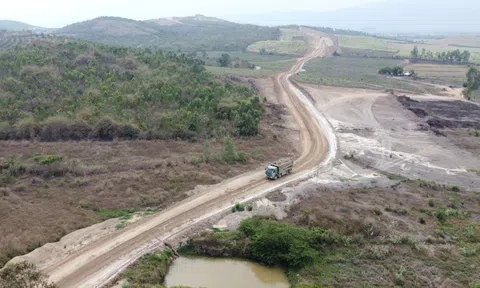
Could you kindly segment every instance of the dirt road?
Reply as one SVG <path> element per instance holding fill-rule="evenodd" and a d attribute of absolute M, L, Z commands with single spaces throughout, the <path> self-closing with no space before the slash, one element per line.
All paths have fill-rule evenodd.
<path fill-rule="evenodd" d="M 221 183 L 206 191 L 191 197 L 158 214 L 129 226 L 113 234 L 87 246 L 65 258 L 41 268 L 60 287 L 99 287 L 108 282 L 131 263 L 160 244 L 178 231 L 188 227 L 200 219 L 227 209 L 234 203 L 264 193 L 269 189 L 276 188 L 294 180 L 307 176 L 319 167 L 324 167 L 334 158 L 336 151 L 336 140 L 332 129 L 326 119 L 316 111 L 314 107 L 302 93 L 292 85 L 289 78 L 300 70 L 305 63 L 314 58 L 324 56 L 332 51 L 333 42 L 328 38 L 316 38 L 316 48 L 305 57 L 298 59 L 297 63 L 287 72 L 280 74 L 276 79 L 279 90 L 279 98 L 289 109 L 300 129 L 301 150 L 299 156 L 295 162 L 295 173 L 283 179 L 274 182 L 265 180 L 263 169 L 250 172 Z"/>

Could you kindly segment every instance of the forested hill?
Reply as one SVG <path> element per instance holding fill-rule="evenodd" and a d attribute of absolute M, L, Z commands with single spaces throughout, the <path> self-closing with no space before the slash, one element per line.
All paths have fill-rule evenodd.
<path fill-rule="evenodd" d="M 151 139 L 192 139 L 200 137 L 222 137 L 226 134 L 247 136 L 257 134 L 261 105 L 253 90 L 244 87 L 218 83 L 205 69 L 202 62 L 188 57 L 183 54 L 167 53 L 145 49 L 114 48 L 91 44 L 65 41 L 39 40 L 28 46 L 0 53 L 0 139 L 36 139 L 44 141 L 91 139 L 110 140 L 115 138 L 130 139 L 134 138 Z"/>
<path fill-rule="evenodd" d="M 265 27 L 233 23 L 219 19 L 198 15 L 190 17 L 167 19 L 160 19 L 145 21 L 139 21 L 115 17 L 102 17 L 70 25 L 55 31 L 56 35 L 65 36 L 110 45 L 140 48 L 151 48 L 169 51 L 180 51 L 191 52 L 205 50 L 231 51 L 244 49 L 254 42 L 265 40 L 274 40 L 278 39 L 280 32 L 278 28 Z"/>

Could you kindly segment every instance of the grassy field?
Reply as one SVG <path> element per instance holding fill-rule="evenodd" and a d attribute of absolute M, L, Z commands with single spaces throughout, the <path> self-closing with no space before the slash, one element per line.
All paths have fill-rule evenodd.
<path fill-rule="evenodd" d="M 413 69 L 422 80 L 426 80 L 433 83 L 447 85 L 452 85 L 461 86 L 466 80 L 466 74 L 468 70 L 468 66 L 458 65 L 453 65 L 431 64 L 415 63 L 417 64 L 410 64 L 403 67 L 407 70 Z"/>
<path fill-rule="evenodd" d="M 263 48 L 268 53 L 280 54 L 285 55 L 303 55 L 307 50 L 307 46 L 304 41 L 299 40 L 287 41 L 283 41 L 270 40 L 266 41 L 262 41 L 256 42 L 248 47 L 248 51 L 253 52 L 259 53 Z"/>
<path fill-rule="evenodd" d="M 250 62 L 262 68 L 258 70 L 243 68 L 228 68 L 213 66 L 207 66 L 206 69 L 213 74 L 222 76 L 226 75 L 230 75 L 246 77 L 261 78 L 271 76 L 276 74 L 279 72 L 287 70 L 294 65 L 296 60 L 294 56 L 290 55 L 262 55 L 258 53 L 243 52 L 240 51 L 236 52 L 227 52 L 233 58 L 239 58 Z M 223 52 L 208 52 L 208 58 L 219 58 Z"/>
<path fill-rule="evenodd" d="M 284 55 L 304 55 L 308 49 L 308 47 L 305 41 L 297 38 L 305 35 L 298 30 L 292 29 L 280 29 L 280 35 L 279 40 L 258 41 L 252 44 L 248 47 L 248 52 L 260 53 L 264 48 L 267 53 L 269 53 Z"/>
<path fill-rule="evenodd" d="M 456 49 L 465 50 L 469 50 L 471 53 L 470 61 L 474 63 L 480 63 L 480 37 L 449 37 L 441 39 L 435 39 L 417 40 L 421 43 L 412 43 L 404 41 L 399 41 L 383 39 L 365 36 L 335 35 L 339 38 L 339 43 L 342 48 L 350 48 L 394 52 L 396 56 L 406 57 L 410 57 L 410 52 L 416 45 L 420 51 L 424 48 L 433 52 L 433 53 L 450 51 Z"/>
<path fill-rule="evenodd" d="M 371 89 L 381 90 L 394 89 L 401 91 L 417 93 L 423 93 L 427 91 L 430 93 L 438 93 L 440 90 L 431 86 L 407 82 L 402 80 L 384 76 L 378 74 L 379 69 L 389 66 L 401 65 L 401 61 L 393 59 L 361 58 L 333 57 L 332 58 L 318 59 L 309 62 L 305 67 L 306 71 L 295 76 L 295 80 L 307 83 L 321 85 Z"/>

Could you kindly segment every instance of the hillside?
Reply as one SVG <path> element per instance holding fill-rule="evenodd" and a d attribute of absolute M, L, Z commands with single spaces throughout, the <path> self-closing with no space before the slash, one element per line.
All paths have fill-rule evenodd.
<path fill-rule="evenodd" d="M 19 48 L 0 54 L 0 95 L 0 139 L 37 139 L 45 141 L 76 139 L 86 139 L 111 140 L 115 138 L 132 139 L 192 139 L 198 137 L 213 137 L 227 134 L 247 136 L 257 134 L 260 109 L 260 104 L 253 91 L 242 86 L 219 84 L 205 69 L 201 61 L 172 53 L 152 52 L 148 50 L 104 47 L 81 43 L 66 43 L 62 41 L 51 41 L 46 39 L 24 48 Z"/>
<path fill-rule="evenodd" d="M 29 30 L 33 30 L 40 27 L 38 27 L 34 26 L 29 24 L 17 21 L 7 20 L 0 20 L 0 30 L 17 31 Z"/>
<path fill-rule="evenodd" d="M 279 29 L 275 28 L 238 24 L 214 18 L 198 15 L 190 17 L 139 21 L 115 17 L 102 17 L 70 25 L 56 31 L 55 34 L 110 45 L 133 47 L 145 47 L 173 51 L 191 51 L 208 50 L 231 51 L 240 50 L 245 48 L 252 43 L 262 40 L 273 40 L 278 38 L 280 34 Z"/>

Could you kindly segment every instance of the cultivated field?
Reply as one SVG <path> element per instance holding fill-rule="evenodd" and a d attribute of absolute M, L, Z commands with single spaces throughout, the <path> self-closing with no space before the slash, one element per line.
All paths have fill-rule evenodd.
<path fill-rule="evenodd" d="M 426 80 L 432 83 L 447 85 L 452 85 L 461 86 L 466 80 L 466 74 L 468 70 L 468 66 L 458 65 L 429 64 L 418 63 L 413 64 L 409 64 L 404 67 L 405 70 L 411 70 L 413 69 L 421 80 Z"/>
<path fill-rule="evenodd" d="M 208 66 L 206 67 L 208 71 L 216 75 L 223 76 L 227 75 L 258 78 L 262 78 L 272 76 L 291 67 L 296 62 L 295 56 L 289 55 L 262 55 L 258 53 L 242 52 L 212 52 L 208 52 L 208 58 L 218 59 L 223 53 L 228 53 L 233 58 L 237 58 L 248 61 L 253 64 L 261 68 L 259 70 L 244 68 L 229 68 L 214 66 Z"/>
<path fill-rule="evenodd" d="M 307 39 L 299 39 L 306 36 L 304 33 L 298 30 L 290 29 L 280 29 L 281 33 L 279 40 L 258 41 L 252 44 L 248 47 L 248 51 L 252 52 L 259 53 L 263 50 L 264 52 L 269 53 L 284 55 L 303 55 L 308 51 L 307 43 L 304 41 Z"/>
<path fill-rule="evenodd" d="M 414 46 L 417 46 L 420 51 L 424 48 L 433 52 L 433 53 L 450 51 L 457 49 L 471 51 L 471 56 L 470 61 L 476 63 L 480 63 L 480 37 L 449 37 L 441 39 L 417 39 L 415 43 L 404 41 L 389 40 L 365 36 L 356 36 L 336 35 L 338 38 L 340 47 L 384 51 L 395 52 L 395 55 L 403 57 L 409 57 Z"/>
<path fill-rule="evenodd" d="M 294 79 L 300 82 L 322 85 L 344 87 L 373 89 L 380 90 L 393 89 L 401 91 L 417 93 L 441 93 L 440 89 L 429 85 L 408 82 L 401 79 L 379 75 L 378 72 L 382 67 L 401 65 L 401 60 L 376 58 L 330 57 L 332 58 L 319 59 L 313 60 L 305 66 L 306 72 L 299 73 Z"/>

